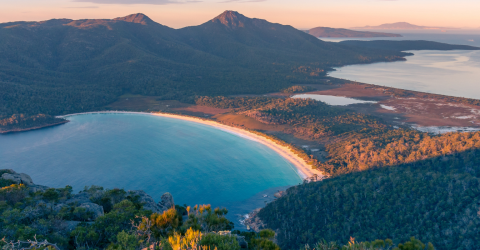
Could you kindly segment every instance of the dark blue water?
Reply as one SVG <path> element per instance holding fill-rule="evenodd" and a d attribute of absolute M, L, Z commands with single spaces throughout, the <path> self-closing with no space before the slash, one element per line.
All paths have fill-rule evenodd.
<path fill-rule="evenodd" d="M 164 192 L 171 192 L 177 205 L 211 204 L 215 206 L 227 206 L 231 220 L 238 214 L 244 214 L 265 204 L 263 194 L 268 192 L 270 196 L 278 189 L 283 189 L 287 186 L 298 184 L 301 180 L 291 164 L 272 150 L 261 144 L 206 125 L 174 119 L 138 114 L 87 114 L 68 117 L 71 122 L 60 126 L 22 133 L 0 135 L 0 168 L 9 168 L 29 174 L 35 183 L 52 187 L 63 187 L 70 184 L 77 192 L 86 186 L 99 185 L 108 188 L 124 188 L 128 190 L 143 189 L 158 201 Z"/>

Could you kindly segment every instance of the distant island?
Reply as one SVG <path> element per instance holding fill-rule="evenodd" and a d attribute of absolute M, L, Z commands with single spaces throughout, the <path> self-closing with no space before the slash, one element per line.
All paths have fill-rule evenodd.
<path fill-rule="evenodd" d="M 387 33 L 380 32 L 358 31 L 340 28 L 318 27 L 307 30 L 305 32 L 316 37 L 349 37 L 353 38 L 372 37 L 403 37 L 399 34 Z"/>
<path fill-rule="evenodd" d="M 408 23 L 409 22 L 395 22 L 397 23 L 380 24 L 382 25 L 374 26 L 354 27 L 351 29 L 387 29 L 392 30 L 390 29 L 410 30 L 449 30 L 456 29 L 458 28 L 444 27 L 440 27 L 420 26 L 416 25 Z"/>

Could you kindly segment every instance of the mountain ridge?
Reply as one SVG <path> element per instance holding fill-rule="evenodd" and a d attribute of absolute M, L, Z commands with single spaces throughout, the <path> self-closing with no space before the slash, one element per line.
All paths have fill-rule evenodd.
<path fill-rule="evenodd" d="M 174 29 L 155 22 L 143 14 L 139 13 L 113 19 L 56 19 L 39 22 L 17 22 L 0 24 L 0 83 L 5 91 L 0 91 L 0 118 L 10 117 L 15 114 L 24 114 L 29 117 L 36 114 L 58 115 L 96 110 L 112 102 L 125 93 L 154 96 L 163 100 L 179 100 L 183 102 L 193 102 L 194 96 L 244 94 L 258 94 L 278 91 L 299 83 L 316 83 L 330 68 L 343 65 L 384 61 L 401 60 L 405 53 L 394 51 L 380 51 L 368 48 L 360 48 L 325 42 L 290 26 L 272 23 L 262 19 L 249 18 L 235 11 L 227 11 L 198 26 Z"/>
<path fill-rule="evenodd" d="M 430 30 L 428 29 L 441 30 L 456 29 L 458 28 L 440 27 L 420 26 L 408 23 L 409 22 L 398 22 L 394 23 L 389 23 L 383 24 L 376 26 L 353 27 L 351 28 L 353 29 L 398 29 L 403 30 L 401 29 L 412 30 Z"/>
<path fill-rule="evenodd" d="M 348 29 L 338 28 L 321 27 L 317 27 L 306 31 L 307 33 L 312 35 L 316 37 L 402 37 L 401 35 L 397 34 L 379 32 L 357 31 Z"/>

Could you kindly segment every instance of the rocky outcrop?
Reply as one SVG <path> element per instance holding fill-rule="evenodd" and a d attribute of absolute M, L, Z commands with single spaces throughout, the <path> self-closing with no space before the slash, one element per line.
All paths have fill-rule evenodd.
<path fill-rule="evenodd" d="M 87 202 L 79 205 L 78 207 L 86 209 L 86 213 L 87 212 L 91 214 L 91 216 L 88 220 L 93 221 L 97 218 L 104 215 L 104 211 L 103 207 L 97 204 L 91 202 Z"/>
<path fill-rule="evenodd" d="M 17 173 L 11 169 L 4 169 L 6 170 L 2 170 L 2 172 L 6 172 L 1 175 L 2 180 L 3 179 L 12 181 L 17 184 L 23 184 L 27 186 L 31 186 L 34 185 L 32 180 L 30 176 L 26 174 L 22 173 Z"/>
<path fill-rule="evenodd" d="M 248 230 L 253 230 L 256 232 L 258 232 L 266 227 L 265 222 L 264 224 L 257 215 L 261 208 L 259 208 L 250 213 L 244 221 L 244 223 L 247 227 Z"/>
<path fill-rule="evenodd" d="M 162 210 L 163 211 L 167 210 L 175 206 L 174 202 L 173 197 L 169 192 L 167 192 L 162 195 L 161 200 L 158 204 Z"/>
<path fill-rule="evenodd" d="M 163 209 L 159 204 L 155 203 L 154 199 L 152 197 L 142 190 L 130 190 L 128 191 L 131 195 L 138 196 L 139 198 L 139 202 L 143 203 L 143 207 L 145 210 L 149 210 L 155 213 L 161 213 L 167 209 Z M 172 197 L 172 201 L 173 203 L 173 199 Z"/>
<path fill-rule="evenodd" d="M 49 187 L 40 185 L 32 184 L 34 185 L 28 186 L 28 187 L 30 191 L 34 193 L 39 191 L 43 192 L 47 190 L 48 188 L 49 190 Z"/>
<path fill-rule="evenodd" d="M 280 198 L 286 195 L 286 191 L 283 191 L 279 190 L 278 192 L 274 194 L 275 199 L 276 198 Z"/>
<path fill-rule="evenodd" d="M 69 199 L 64 202 L 66 204 L 77 204 L 88 203 L 92 202 L 91 199 L 91 194 L 90 194 L 87 192 L 81 192 L 81 193 L 74 195 Z"/>

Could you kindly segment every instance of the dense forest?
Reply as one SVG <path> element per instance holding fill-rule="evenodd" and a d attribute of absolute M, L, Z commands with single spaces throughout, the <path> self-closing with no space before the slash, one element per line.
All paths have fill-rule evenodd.
<path fill-rule="evenodd" d="M 176 30 L 154 22 L 141 13 L 111 20 L 50 20 L 42 22 L 17 22 L 0 24 L 0 119 L 8 118 L 15 114 L 29 116 L 41 114 L 56 115 L 97 110 L 114 101 L 123 94 L 134 94 L 155 96 L 163 100 L 177 100 L 192 104 L 196 96 L 212 96 L 242 94 L 260 94 L 285 90 L 289 92 L 301 91 L 290 86 L 307 83 L 322 84 L 327 71 L 340 65 L 402 60 L 406 53 L 395 51 L 382 50 L 325 42 L 287 25 L 274 24 L 261 19 L 249 18 L 232 11 L 228 11 L 204 24 Z"/>
<path fill-rule="evenodd" d="M 359 241 L 390 238 L 395 244 L 407 240 L 412 236 L 424 242 L 433 242 L 436 249 L 442 250 L 459 249 L 479 249 L 480 237 L 478 230 L 480 223 L 479 210 L 480 198 L 480 150 L 475 149 L 398 165 L 342 175 L 319 182 L 313 182 L 293 187 L 287 190 L 287 195 L 269 204 L 258 215 L 267 225 L 278 233 L 277 238 L 281 249 L 296 249 L 298 245 L 307 244 L 311 245 L 323 240 L 340 242 L 346 244 L 350 236 Z"/>
<path fill-rule="evenodd" d="M 109 249 L 125 250 L 142 249 L 149 247 L 160 250 L 185 250 L 190 249 L 201 250 L 238 250 L 242 248 L 249 249 L 280 250 L 272 241 L 276 233 L 270 230 L 264 230 L 258 233 L 230 232 L 233 228 L 233 223 L 224 218 L 228 211 L 224 208 L 213 208 L 209 205 L 182 206 L 174 205 L 172 195 L 164 194 L 158 205 L 154 203 L 153 199 L 142 191 L 126 191 L 122 189 L 105 190 L 98 186 L 87 187 L 78 194 L 73 194 L 72 187 L 52 188 L 36 185 L 23 176 L 21 180 L 0 178 L 0 248 L 5 249 L 23 249 L 30 247 L 37 249 Z M 0 176 L 7 174 L 18 176 L 15 172 L 8 170 L 0 170 Z"/>

